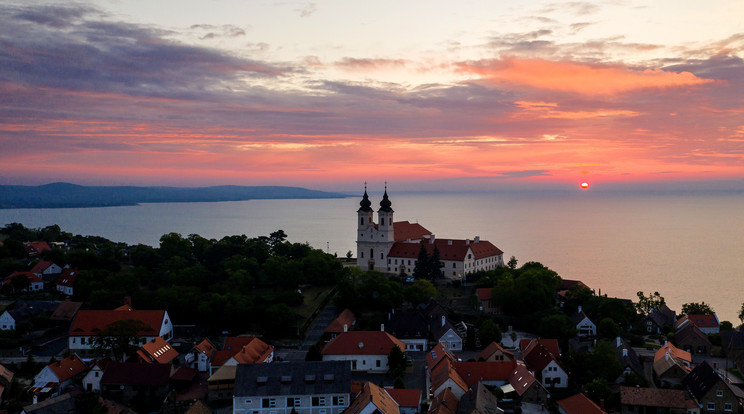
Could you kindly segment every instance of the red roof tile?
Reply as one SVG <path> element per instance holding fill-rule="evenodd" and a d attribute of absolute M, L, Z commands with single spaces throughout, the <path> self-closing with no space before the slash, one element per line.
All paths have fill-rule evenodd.
<path fill-rule="evenodd" d="M 41 274 L 46 270 L 53 265 L 54 265 L 54 263 L 50 261 L 39 261 L 31 270 L 31 272 L 34 273 Z"/>
<path fill-rule="evenodd" d="M 340 333 L 344 332 L 344 325 L 346 325 L 348 331 L 352 328 L 352 326 L 356 321 L 356 317 L 350 309 L 345 309 L 325 328 L 324 333 Z"/>
<path fill-rule="evenodd" d="M 541 386 L 530 370 L 529 371 L 523 361 L 516 361 L 515 369 L 512 372 L 508 380 L 510 384 L 521 397 L 532 385 L 536 383 Z"/>
<path fill-rule="evenodd" d="M 414 243 L 396 242 L 393 246 L 388 254 L 389 257 L 406 258 L 417 258 L 422 245 L 424 246 L 430 256 L 433 253 L 435 245 L 439 251 L 441 260 L 446 261 L 461 261 L 465 260 L 469 251 L 472 252 L 474 259 L 479 259 L 487 257 L 500 255 L 504 253 L 488 241 L 481 241 L 477 242 L 465 240 L 446 239 L 435 239 L 434 243 L 427 242 L 421 243 Z"/>
<path fill-rule="evenodd" d="M 387 355 L 396 344 L 401 350 L 405 350 L 405 344 L 385 331 L 349 331 L 339 335 L 325 346 L 322 351 L 322 355 Z"/>
<path fill-rule="evenodd" d="M 61 360 L 48 365 L 48 366 L 60 380 L 61 383 L 85 371 L 87 367 L 77 355 L 73 354 Z"/>
<path fill-rule="evenodd" d="M 351 404 L 344 412 L 346 414 L 358 414 L 371 403 L 378 409 L 373 412 L 383 414 L 399 414 L 399 410 L 398 406 L 391 396 L 386 391 L 386 390 L 370 382 L 366 382 L 363 387 L 362 391 L 357 395 L 355 399 Z"/>
<path fill-rule="evenodd" d="M 523 359 L 531 369 L 537 372 L 541 371 L 552 361 L 557 360 L 556 356 L 549 351 L 541 342 L 536 340 L 531 342 L 525 351 L 523 351 Z"/>
<path fill-rule="evenodd" d="M 157 337 L 143 345 L 137 352 L 138 356 L 146 363 L 153 363 L 168 364 L 179 355 L 177 351 L 159 335 Z"/>
<path fill-rule="evenodd" d="M 69 287 L 73 287 L 78 271 L 75 269 L 68 268 L 64 270 L 58 278 L 56 284 L 59 286 Z"/>
<path fill-rule="evenodd" d="M 253 336 L 239 336 L 237 337 L 230 337 L 226 338 L 223 350 L 215 351 L 211 364 L 213 366 L 221 366 L 231 358 L 235 356 L 239 363 L 262 363 L 268 358 L 275 349 L 261 340 Z"/>
<path fill-rule="evenodd" d="M 436 390 L 449 380 L 451 380 L 464 391 L 468 390 L 468 384 L 459 374 L 454 368 L 454 363 L 447 358 L 444 358 L 441 363 L 437 364 L 431 372 L 430 375 L 431 390 Z"/>
<path fill-rule="evenodd" d="M 621 403 L 631 405 L 653 407 L 678 408 L 682 409 L 686 407 L 686 393 L 682 390 L 651 388 L 629 387 L 621 387 Z"/>
<path fill-rule="evenodd" d="M 449 388 L 446 388 L 438 394 L 434 399 L 431 404 L 429 409 L 428 414 L 454 414 L 457 412 L 459 401 L 456 396 Z"/>
<path fill-rule="evenodd" d="M 138 320 L 144 322 L 149 328 L 145 330 L 138 332 L 138 336 L 154 336 L 158 335 L 162 323 L 165 317 L 165 310 L 132 310 L 128 311 L 106 310 L 80 310 L 73 321 L 69 335 L 72 336 L 90 336 L 97 335 L 99 331 L 114 322 L 126 320 Z"/>
<path fill-rule="evenodd" d="M 479 362 L 454 362 L 454 368 L 460 376 L 470 387 L 474 387 L 478 382 L 489 381 L 507 381 L 516 366 L 516 362 L 512 361 L 502 361 L 486 362 L 483 361 Z"/>
<path fill-rule="evenodd" d="M 24 275 L 29 279 L 30 283 L 40 283 L 44 281 L 39 277 L 39 276 L 34 273 L 30 272 L 17 272 L 19 271 L 12 273 L 9 277 L 3 280 L 3 284 L 7 284 L 11 282 L 13 278 L 19 275 Z"/>
<path fill-rule="evenodd" d="M 452 361 L 456 361 L 457 359 L 452 353 L 448 351 L 446 347 L 443 343 L 439 342 L 433 349 L 426 354 L 427 367 L 430 371 L 445 357 Z"/>
<path fill-rule="evenodd" d="M 208 338 L 204 338 L 199 344 L 195 346 L 195 349 L 199 352 L 203 353 L 209 357 L 211 358 L 213 354 L 216 350 L 216 348 Z"/>
<path fill-rule="evenodd" d="M 399 222 L 394 222 L 393 229 L 394 227 L 394 240 L 397 241 L 403 242 L 407 240 L 418 240 L 423 238 L 423 236 L 432 234 L 431 232 L 419 224 L 417 223 L 411 223 L 407 221 L 401 221 Z"/>
<path fill-rule="evenodd" d="M 25 247 L 27 252 L 31 254 L 38 254 L 42 252 L 51 250 L 50 246 L 44 241 L 33 241 L 25 243 Z"/>
<path fill-rule="evenodd" d="M 478 355 L 475 360 L 488 360 L 492 355 L 498 351 L 513 357 L 515 355 L 511 352 L 506 350 L 502 347 L 495 341 L 490 344 L 482 351 Z"/>
<path fill-rule="evenodd" d="M 714 328 L 719 327 L 719 322 L 717 316 L 714 314 L 709 314 L 705 315 L 687 315 L 689 320 L 693 323 L 699 328 Z"/>
<path fill-rule="evenodd" d="M 418 409 L 421 403 L 422 391 L 417 389 L 396 389 L 386 388 L 387 393 L 392 397 L 399 407 L 414 407 Z"/>
<path fill-rule="evenodd" d="M 520 345 L 520 349 L 524 354 L 531 343 L 535 341 L 540 343 L 543 346 L 557 358 L 561 355 L 557 339 L 521 339 L 519 345 Z"/>
<path fill-rule="evenodd" d="M 685 361 L 689 364 L 692 361 L 690 352 L 688 352 L 678 348 L 668 341 L 657 350 L 654 356 L 654 362 L 666 357 L 665 356 L 668 351 L 672 357 Z"/>
<path fill-rule="evenodd" d="M 584 394 L 580 393 L 556 402 L 566 414 L 607 414 L 603 410 L 587 397 Z"/>

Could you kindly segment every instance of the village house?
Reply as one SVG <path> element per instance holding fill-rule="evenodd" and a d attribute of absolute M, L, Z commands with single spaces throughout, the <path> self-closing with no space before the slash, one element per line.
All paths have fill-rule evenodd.
<path fill-rule="evenodd" d="M 641 320 L 640 324 L 643 330 L 647 333 L 661 334 L 665 328 L 673 328 L 676 320 L 676 313 L 664 304 L 663 304 L 658 307 L 653 309 Z"/>
<path fill-rule="evenodd" d="M 292 362 L 269 364 L 241 364 L 237 366 L 233 402 L 233 413 L 270 414 L 289 414 L 294 411 L 298 414 L 337 414 L 343 412 L 350 404 L 351 374 L 349 363 L 344 361 L 313 361 L 311 362 Z"/>
<path fill-rule="evenodd" d="M 704 334 L 716 334 L 720 333 L 720 326 L 718 318 L 716 314 L 707 314 L 703 315 L 683 315 L 675 324 L 675 329 L 679 330 L 688 324 L 693 324 L 699 328 Z"/>
<path fill-rule="evenodd" d="M 569 317 L 577 330 L 577 337 L 581 339 L 587 339 L 595 337 L 597 333 L 597 328 L 596 326 L 583 311 L 580 304 L 577 311 Z"/>
<path fill-rule="evenodd" d="M 424 351 L 428 348 L 429 331 L 430 327 L 427 318 L 418 310 L 397 311 L 393 310 L 387 315 L 383 328 L 384 331 L 389 333 L 396 338 L 402 341 L 405 345 L 404 351 Z"/>
<path fill-rule="evenodd" d="M 501 345 L 494 341 L 485 348 L 477 355 L 476 360 L 479 361 L 485 361 L 489 362 L 494 361 L 510 361 L 514 360 L 514 356 L 513 352 L 508 351 L 501 346 Z"/>
<path fill-rule="evenodd" d="M 49 281 L 63 272 L 62 268 L 56 264 L 50 261 L 43 260 L 36 263 L 30 272 L 35 274 L 45 281 Z"/>
<path fill-rule="evenodd" d="M 394 346 L 398 346 L 402 352 L 405 348 L 405 344 L 388 333 L 381 331 L 349 331 L 339 335 L 325 346 L 322 351 L 323 361 L 351 361 L 351 371 L 365 371 L 371 373 L 384 373 L 389 370 L 388 355 Z"/>
<path fill-rule="evenodd" d="M 24 246 L 29 257 L 37 256 L 45 251 L 50 251 L 51 249 L 47 242 L 43 241 L 33 241 L 29 242 L 24 242 Z"/>
<path fill-rule="evenodd" d="M 222 350 L 215 351 L 211 363 L 211 368 L 210 373 L 215 372 L 219 367 L 226 366 L 231 366 L 243 364 L 272 363 L 274 355 L 274 347 L 254 336 L 247 336 L 227 337 Z"/>
<path fill-rule="evenodd" d="M 58 395 L 78 377 L 82 378 L 83 374 L 87 369 L 85 364 L 77 355 L 73 354 L 63 359 L 52 363 L 44 367 L 34 378 L 34 383 L 30 390 L 31 393 L 45 398 Z"/>
<path fill-rule="evenodd" d="M 449 388 L 445 388 L 435 396 L 430 405 L 428 414 L 456 414 L 459 406 L 460 395 L 459 398 L 456 393 L 452 392 Z"/>
<path fill-rule="evenodd" d="M 66 268 L 62 273 L 57 279 L 56 286 L 56 290 L 64 294 L 69 296 L 73 296 L 74 292 L 74 286 L 78 271 L 76 269 Z"/>
<path fill-rule="evenodd" d="M 568 375 L 558 361 L 558 357 L 545 346 L 543 340 L 531 340 L 528 346 L 522 351 L 523 359 L 529 368 L 534 371 L 537 378 L 546 387 L 564 388 L 568 387 Z"/>
<path fill-rule="evenodd" d="M 493 301 L 493 288 L 476 288 L 476 295 L 478 299 L 479 310 L 489 315 L 500 315 L 502 312 L 500 307 L 496 305 Z"/>
<path fill-rule="evenodd" d="M 19 300 L 13 304 L 11 309 L 6 309 L 0 316 L 0 330 L 16 330 L 19 324 L 30 320 L 40 315 L 47 314 L 51 314 L 59 306 L 60 302 L 56 301 Z"/>
<path fill-rule="evenodd" d="M 704 355 L 708 355 L 713 345 L 712 344 L 707 335 L 694 324 L 688 323 L 679 328 L 675 333 L 674 337 L 674 341 L 677 346 L 692 354 Z"/>
<path fill-rule="evenodd" d="M 208 389 L 208 399 L 211 401 L 220 401 L 232 399 L 234 394 L 237 365 L 230 366 L 222 366 L 217 369 L 209 377 L 207 381 Z"/>
<path fill-rule="evenodd" d="M 703 413 L 724 413 L 741 412 L 744 399 L 744 392 L 738 387 L 732 384 L 721 376 L 706 360 L 704 362 L 695 367 L 682 382 L 699 404 Z"/>
<path fill-rule="evenodd" d="M 111 360 L 107 359 L 100 359 L 102 360 L 97 360 L 92 364 L 91 369 L 87 372 L 82 381 L 83 386 L 84 390 L 89 391 L 96 392 L 100 392 L 101 389 L 100 384 L 103 373 Z"/>
<path fill-rule="evenodd" d="M 473 388 L 460 399 L 457 410 L 457 414 L 503 414 L 504 410 L 498 407 L 498 398 L 482 383 L 477 383 Z"/>
<path fill-rule="evenodd" d="M 334 318 L 324 330 L 324 338 L 332 339 L 344 332 L 346 332 L 352 329 L 356 323 L 356 317 L 352 311 L 347 308 L 342 311 L 336 318 Z"/>
<path fill-rule="evenodd" d="M 40 276 L 30 271 L 24 272 L 17 271 L 13 273 L 9 276 L 3 280 L 3 284 L 8 286 L 12 288 L 13 284 L 13 279 L 17 277 L 26 277 L 28 280 L 28 286 L 25 291 L 32 292 L 40 292 L 44 290 L 44 282 Z M 19 291 L 14 293 L 20 293 Z"/>
<path fill-rule="evenodd" d="M 2 399 L 5 389 L 9 387 L 11 383 L 14 376 L 14 373 L 2 365 L 0 365 L 0 399 Z"/>
<path fill-rule="evenodd" d="M 344 414 L 399 414 L 400 410 L 398 404 L 386 390 L 370 382 L 365 382 L 360 392 L 355 397 L 352 403 L 344 412 Z"/>
<path fill-rule="evenodd" d="M 422 401 L 422 391 L 419 389 L 405 389 L 385 388 L 385 390 L 396 403 L 400 414 L 419 414 Z"/>
<path fill-rule="evenodd" d="M 683 378 L 685 378 L 690 371 L 692 357 L 689 352 L 679 349 L 669 342 L 665 342 L 665 344 L 657 350 L 654 356 L 653 369 L 656 377 L 663 388 L 668 388 L 682 383 Z"/>
<path fill-rule="evenodd" d="M 643 366 L 638 355 L 629 344 L 620 337 L 617 337 L 615 343 L 615 348 L 617 356 L 623 371 L 615 382 L 619 383 L 623 381 L 623 377 L 634 372 L 643 378 L 644 374 Z"/>
<path fill-rule="evenodd" d="M 113 310 L 79 310 L 69 330 L 68 345 L 70 352 L 77 353 L 84 356 L 94 354 L 94 338 L 98 336 L 101 331 L 113 323 L 122 321 L 133 320 L 142 322 L 145 328 L 137 333 L 143 343 L 151 341 L 157 337 L 161 337 L 168 342 L 173 337 L 173 325 L 166 310 L 134 310 L 127 304 Z"/>
<path fill-rule="evenodd" d="M 504 399 L 513 402 L 523 402 L 535 404 L 543 404 L 547 402 L 549 393 L 546 389 L 527 367 L 523 361 L 517 360 L 516 365 L 508 380 L 509 384 L 502 385 L 501 389 L 504 393 Z"/>
<path fill-rule="evenodd" d="M 477 236 L 471 240 L 437 239 L 434 234 L 419 224 L 406 221 L 394 222 L 394 213 L 386 189 L 378 211 L 378 223 L 374 223 L 374 212 L 365 187 L 365 191 L 358 210 L 357 229 L 357 265 L 363 270 L 375 270 L 390 274 L 412 275 L 422 246 L 431 257 L 436 247 L 439 253 L 443 276 L 450 280 L 460 280 L 467 274 L 483 270 L 492 270 L 503 265 L 503 252 L 488 241 L 483 241 Z"/>
<path fill-rule="evenodd" d="M 185 356 L 186 363 L 195 368 L 200 372 L 207 372 L 211 370 L 211 362 L 217 350 L 216 346 L 207 338 L 205 338 L 193 348 L 192 352 Z"/>
<path fill-rule="evenodd" d="M 430 372 L 429 377 L 430 384 L 429 389 L 429 398 L 432 398 L 447 390 L 455 395 L 457 399 L 461 398 L 468 390 L 469 386 L 454 368 L 454 363 L 447 357 L 439 359 L 441 360 L 434 366 Z"/>

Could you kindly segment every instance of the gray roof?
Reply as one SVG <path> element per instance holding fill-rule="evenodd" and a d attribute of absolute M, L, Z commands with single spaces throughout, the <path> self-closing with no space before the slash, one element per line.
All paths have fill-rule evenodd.
<path fill-rule="evenodd" d="M 307 361 L 305 362 L 284 362 L 249 364 L 239 364 L 236 373 L 234 397 L 254 396 L 307 395 L 332 394 L 351 394 L 351 367 L 349 361 Z"/>
<path fill-rule="evenodd" d="M 8 313 L 12 316 L 16 323 L 30 319 L 37 315 L 44 313 L 52 313 L 59 305 L 62 301 L 49 301 L 27 300 L 19 300 L 15 302 L 12 310 L 8 310 Z"/>

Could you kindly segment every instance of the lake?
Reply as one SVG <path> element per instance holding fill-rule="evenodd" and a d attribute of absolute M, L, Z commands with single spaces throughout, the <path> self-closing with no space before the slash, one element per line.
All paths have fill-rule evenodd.
<path fill-rule="evenodd" d="M 744 299 L 744 194 L 714 193 L 603 193 L 592 190 L 567 193 L 498 193 L 390 194 L 396 220 L 419 222 L 439 238 L 472 238 L 478 236 L 493 243 L 505 252 L 505 262 L 513 254 L 519 262 L 538 261 L 555 270 L 564 278 L 580 280 L 603 294 L 636 300 L 636 291 L 660 292 L 672 309 L 679 311 L 683 302 L 704 301 L 713 306 L 721 320 L 729 320 L 737 326 L 739 309 Z M 344 256 L 349 249 L 355 253 L 356 212 L 361 196 L 352 198 L 307 200 L 257 200 L 234 202 L 145 204 L 138 206 L 74 209 L 22 209 L 0 210 L 0 225 L 18 221 L 28 227 L 42 227 L 56 223 L 65 231 L 77 234 L 96 235 L 131 244 L 140 243 L 157 246 L 160 236 L 171 231 L 186 235 L 195 233 L 210 239 L 241 233 L 254 238 L 283 228 L 291 242 L 307 242 L 314 247 Z M 370 194 L 374 209 L 378 208 L 381 194 Z"/>

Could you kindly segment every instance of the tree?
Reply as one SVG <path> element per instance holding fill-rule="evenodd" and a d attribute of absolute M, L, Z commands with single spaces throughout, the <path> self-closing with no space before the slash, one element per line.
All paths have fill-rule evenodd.
<path fill-rule="evenodd" d="M 21 273 L 12 277 L 10 282 L 13 288 L 14 292 L 26 291 L 28 294 L 28 290 L 31 284 L 29 277 L 25 273 Z"/>
<path fill-rule="evenodd" d="M 443 278 L 442 267 L 443 265 L 440 259 L 440 253 L 436 245 L 435 245 L 434 249 L 430 258 L 429 259 L 429 263 L 428 268 L 429 273 L 428 278 L 432 280 L 437 280 Z"/>
<path fill-rule="evenodd" d="M 305 361 L 322 361 L 322 355 L 320 347 L 318 344 L 314 344 L 309 348 L 305 358 Z"/>
<path fill-rule="evenodd" d="M 597 328 L 597 334 L 600 338 L 607 339 L 612 339 L 617 337 L 620 333 L 620 329 L 616 323 L 610 318 L 604 318 L 599 321 Z"/>
<path fill-rule="evenodd" d="M 511 256 L 507 264 L 508 267 L 513 270 L 516 269 L 518 262 L 515 256 Z"/>
<path fill-rule="evenodd" d="M 430 262 L 428 254 L 424 243 L 421 244 L 420 250 L 414 268 L 413 274 L 414 278 L 419 279 L 424 279 L 428 277 L 429 273 L 429 266 Z"/>
<path fill-rule="evenodd" d="M 479 328 L 479 335 L 482 346 L 487 346 L 493 342 L 500 342 L 502 338 L 502 334 L 497 324 L 491 319 L 488 319 L 483 322 Z"/>
<path fill-rule="evenodd" d="M 654 309 L 656 309 L 665 304 L 665 299 L 658 293 L 660 292 L 655 292 L 647 297 L 644 295 L 643 291 L 638 291 L 637 294 L 639 300 L 635 307 L 643 314 L 647 314 Z"/>
<path fill-rule="evenodd" d="M 127 319 L 113 322 L 102 329 L 97 336 L 92 338 L 93 348 L 100 354 L 112 354 L 115 361 L 124 361 L 124 357 L 135 352 L 139 347 L 140 337 L 139 333 L 151 329 L 149 326 L 140 320 Z"/>
<path fill-rule="evenodd" d="M 428 302 L 430 298 L 437 298 L 437 289 L 429 280 L 421 279 L 416 279 L 413 284 L 404 288 L 403 293 L 406 300 L 416 307 L 420 304 Z"/>
<path fill-rule="evenodd" d="M 393 385 L 395 389 L 406 389 L 405 383 L 402 377 L 397 377 L 394 382 L 394 385 Z"/>
<path fill-rule="evenodd" d="M 403 351 L 395 344 L 388 355 L 388 363 L 389 369 L 388 373 L 395 377 L 402 377 L 405 371 L 406 367 L 407 359 Z"/>
<path fill-rule="evenodd" d="M 682 309 L 681 313 L 685 315 L 706 315 L 715 313 L 709 305 L 704 302 L 696 303 L 698 302 L 693 302 L 689 303 L 682 304 Z"/>
<path fill-rule="evenodd" d="M 351 250 L 348 250 L 346 254 L 346 258 L 350 260 L 353 256 L 353 254 Z"/>
<path fill-rule="evenodd" d="M 742 303 L 738 316 L 738 317 L 743 324 L 744 322 L 744 303 Z"/>

